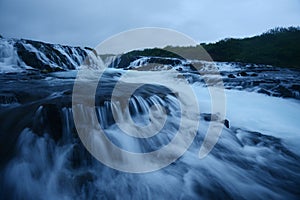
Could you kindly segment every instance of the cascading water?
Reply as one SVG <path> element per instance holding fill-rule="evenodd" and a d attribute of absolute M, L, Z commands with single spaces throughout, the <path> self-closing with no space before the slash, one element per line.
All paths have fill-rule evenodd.
<path fill-rule="evenodd" d="M 40 42 L 28 40 L 20 39 L 22 40 L 12 39 L 0 38 L 0 72 L 23 71 L 26 69 L 37 69 L 41 70 L 45 72 L 57 71 L 61 71 L 73 69 L 78 69 L 80 65 L 83 61 L 89 52 L 87 49 L 83 49 L 79 47 L 72 47 L 60 45 L 56 44 L 56 45 Z"/>
<path fill-rule="evenodd" d="M 1 73 L 0 78 L 0 103 L 0 156 L 0 196 L 5 199 L 149 199 L 174 198 L 178 199 L 225 198 L 260 198 L 299 199 L 300 173 L 299 131 L 298 118 L 300 107 L 297 86 L 299 82 L 299 72 L 286 70 L 260 66 L 241 66 L 237 64 L 217 63 L 225 82 L 227 101 L 227 118 L 230 122 L 229 128 L 224 127 L 218 142 L 208 156 L 200 160 L 198 154 L 209 126 L 223 126 L 222 119 L 207 118 L 211 112 L 210 97 L 202 78 L 188 67 L 191 61 L 183 61 L 174 66 L 189 82 L 198 99 L 201 112 L 207 115 L 199 115 L 200 125 L 193 143 L 184 155 L 168 166 L 157 171 L 138 174 L 122 172 L 108 167 L 97 160 L 86 150 L 79 137 L 74 123 L 71 98 L 76 71 L 59 72 L 44 74 L 37 71 L 28 71 L 16 73 Z M 128 102 L 128 115 L 117 115 L 118 122 L 126 128 L 129 116 L 138 125 L 147 126 L 151 120 L 154 125 L 162 119 L 150 115 L 163 110 L 167 115 L 166 123 L 158 135 L 147 138 L 135 138 L 124 133 L 116 123 L 113 113 L 125 113 L 117 106 L 122 103 L 117 101 L 111 103 L 111 95 L 115 85 L 128 71 L 121 69 L 108 69 L 103 75 L 95 96 L 95 107 L 82 109 L 82 116 L 88 121 L 100 123 L 110 141 L 115 145 L 127 151 L 141 153 L 154 151 L 168 144 L 174 138 L 180 120 L 185 113 L 180 112 L 180 104 L 175 93 L 165 87 L 153 84 L 147 84 L 135 91 Z M 125 88 L 143 81 L 147 75 L 155 80 L 164 76 L 167 83 L 171 78 L 167 68 L 155 68 L 151 71 L 131 71 L 127 82 L 121 82 Z M 288 77 L 294 81 L 291 85 L 283 81 Z M 95 109 L 96 118 L 91 116 L 89 109 Z M 259 88 L 271 92 L 268 94 L 260 94 Z M 141 65 L 145 64 L 147 59 L 142 57 Z M 127 93 L 125 89 L 117 94 L 121 95 Z M 245 69 L 245 73 L 239 75 L 241 68 Z M 277 80 L 284 89 L 279 90 Z M 203 62 L 204 68 L 210 64 Z M 264 79 L 267 75 L 269 82 Z M 78 108 L 83 107 L 78 103 Z M 187 123 L 185 130 L 189 128 Z M 150 113 L 152 107 L 154 112 Z M 181 77 L 176 77 L 180 81 Z"/>
<path fill-rule="evenodd" d="M 284 146 L 284 140 L 254 131 L 261 126 L 259 122 L 253 124 L 250 129 L 239 123 L 238 119 L 231 121 L 233 127 L 223 130 L 220 140 L 210 154 L 204 160 L 199 160 L 197 154 L 209 123 L 201 119 L 201 125 L 194 142 L 190 149 L 177 161 L 164 169 L 154 172 L 143 174 L 132 174 L 120 172 L 105 166 L 91 156 L 80 142 L 75 129 L 70 104 L 70 92 L 71 80 L 53 78 L 52 84 L 48 84 L 48 80 L 39 80 L 40 86 L 49 91 L 53 84 L 60 88 L 54 96 L 51 91 L 42 98 L 38 97 L 30 103 L 23 103 L 25 99 L 19 99 L 20 105 L 3 108 L 1 116 L 9 119 L 10 114 L 14 115 L 15 122 L 5 130 L 12 132 L 1 134 L 18 134 L 14 142 L 6 141 L 1 138 L 1 151 L 6 150 L 6 155 L 11 155 L 1 162 L 1 195 L 6 198 L 29 199 L 33 198 L 38 199 L 114 198 L 118 199 L 129 198 L 137 199 L 144 198 L 158 198 L 162 196 L 166 198 L 195 198 L 202 197 L 209 198 L 226 197 L 230 198 L 265 197 L 277 198 L 284 197 L 296 198 L 298 192 L 300 167 L 299 162 L 299 156 Z M 166 108 L 169 120 L 163 131 L 156 137 L 144 139 L 135 139 L 122 133 L 115 124 L 111 112 L 111 105 L 108 100 L 108 94 L 111 90 L 114 82 L 122 71 L 109 74 L 104 81 L 104 88 L 99 91 L 97 110 L 99 123 L 105 128 L 107 136 L 116 145 L 129 151 L 138 152 L 145 152 L 157 149 L 169 142 L 177 128 L 178 112 L 178 104 L 171 92 L 160 87 L 148 85 L 133 95 L 129 103 L 130 113 L 136 122 L 142 124 L 147 124 L 148 116 L 148 109 L 154 102 L 160 104 Z M 194 85 L 201 97 L 205 97 L 205 88 Z M 280 104 L 287 108 L 294 103 L 287 100 L 281 100 L 287 102 Z M 274 104 L 281 99 L 271 98 L 268 100 Z M 21 126 L 14 133 L 12 127 L 16 125 Z M 21 89 L 16 81 L 15 90 Z M 262 100 L 268 98 L 262 95 L 258 95 Z M 233 117 L 239 111 L 228 114 Z M 24 119 L 26 123 L 15 123 Z M 247 95 L 243 99 L 247 104 Z M 202 106 L 207 103 L 200 101 Z M 89 113 L 85 113 L 87 118 L 89 118 Z M 26 81 L 23 85 L 30 84 Z M 294 106 L 300 106 L 296 102 Z M 218 124 L 220 122 L 209 122 Z"/>

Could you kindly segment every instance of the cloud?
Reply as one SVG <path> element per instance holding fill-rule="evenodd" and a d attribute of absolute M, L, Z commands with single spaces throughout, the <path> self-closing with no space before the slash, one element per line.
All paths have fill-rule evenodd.
<path fill-rule="evenodd" d="M 167 0 L 161 1 L 157 0 L 147 1 L 132 0 L 124 1 L 111 0 L 107 1 L 93 0 L 86 1 L 84 0 L 62 1 L 56 0 L 49 1 L 29 0 L 0 0 L 0 20 L 1 34 L 8 37 L 26 38 L 45 41 L 53 43 L 58 43 L 93 47 L 108 37 L 123 31 L 134 28 L 143 27 L 161 27 L 170 28 L 185 33 L 200 42 L 214 41 L 228 37 L 243 37 L 258 34 L 276 26 L 300 26 L 300 2 L 297 0 L 226 0 L 193 0 L 185 1 Z"/>

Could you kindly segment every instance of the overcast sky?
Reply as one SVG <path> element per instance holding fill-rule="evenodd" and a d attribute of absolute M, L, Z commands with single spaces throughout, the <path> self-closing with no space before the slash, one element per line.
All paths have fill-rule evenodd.
<path fill-rule="evenodd" d="M 290 26 L 300 26 L 300 0 L 185 0 L 151 0 L 146 1 L 138 0 L 66 0 L 51 0 L 47 1 L 39 0 L 0 0 L 0 34 L 6 37 L 24 38 L 44 41 L 54 43 L 94 47 L 106 38 L 125 30 L 142 27 L 159 27 L 170 28 L 186 34 L 199 42 L 213 42 L 224 38 L 233 37 L 243 37 L 257 35 L 271 28 L 281 26 L 285 27 Z"/>

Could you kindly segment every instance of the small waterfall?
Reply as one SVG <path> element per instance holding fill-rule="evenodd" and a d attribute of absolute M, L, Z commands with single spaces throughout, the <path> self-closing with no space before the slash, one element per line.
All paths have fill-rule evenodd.
<path fill-rule="evenodd" d="M 11 39 L 8 39 L 0 38 L 0 72 L 6 72 L 23 70 L 27 67 L 24 62 L 20 59 L 15 48 L 14 47 L 15 40 Z"/>
<path fill-rule="evenodd" d="M 73 120 L 72 112 L 71 108 L 56 104 L 50 102 L 44 102 L 34 110 L 30 109 L 25 112 L 33 112 L 33 117 L 28 119 L 28 123 L 24 125 L 23 129 L 19 134 L 18 140 L 13 147 L 14 150 L 13 155 L 5 166 L 1 171 L 1 187 L 0 194 L 7 198 L 14 198 L 18 199 L 22 198 L 29 199 L 33 198 L 44 199 L 55 198 L 64 199 L 102 197 L 101 189 L 103 173 L 108 170 L 90 155 L 82 145 L 77 135 Z M 175 124 L 177 116 L 173 116 L 178 106 L 175 98 L 167 91 L 161 91 L 160 95 L 151 94 L 142 97 L 139 93 L 133 95 L 130 99 L 128 108 L 133 120 L 141 124 L 147 124 L 149 120 L 149 108 L 154 105 L 157 110 L 161 108 L 156 106 L 159 104 L 169 110 L 169 116 L 170 118 L 168 128 L 163 131 L 160 136 L 149 140 L 144 139 L 134 139 L 121 133 L 117 128 L 114 120 L 112 116 L 112 109 L 118 102 L 111 104 L 108 100 L 95 108 L 98 115 L 98 120 L 102 126 L 106 131 L 107 136 L 117 145 L 121 148 L 131 151 L 142 152 L 152 151 L 168 143 L 172 136 L 175 128 L 169 128 Z M 116 171 L 110 170 L 110 176 L 115 176 Z M 122 118 L 120 123 L 125 123 L 128 119 Z M 86 113 L 88 119 L 90 113 Z"/>
<path fill-rule="evenodd" d="M 72 47 L 55 44 L 55 45 L 46 43 L 28 40 L 22 39 L 12 39 L 0 38 L 0 70 L 9 72 L 14 71 L 23 71 L 26 69 L 36 69 L 40 70 L 44 72 L 49 72 L 67 70 L 78 69 L 88 53 L 87 51 L 79 47 Z"/>
<path fill-rule="evenodd" d="M 234 197 L 259 197 L 263 196 L 295 198 L 298 194 L 299 176 L 300 166 L 298 162 L 299 157 L 284 147 L 280 139 L 238 128 L 225 129 L 222 134 L 222 138 L 208 157 L 203 160 L 198 160 L 197 153 L 205 135 L 208 124 L 203 121 L 194 143 L 184 156 L 164 169 L 154 172 L 143 174 L 135 174 L 125 173 L 106 167 L 89 154 L 78 137 L 73 120 L 72 109 L 68 106 L 50 103 L 55 99 L 50 99 L 34 109 L 29 107 L 25 112 L 32 112 L 33 116 L 23 128 L 15 144 L 9 147 L 14 149 L 12 156 L 4 163 L 0 164 L 0 195 L 7 199 L 85 199 L 112 198 L 119 199 L 126 198 L 137 199 L 146 197 L 151 198 L 165 197 L 170 198 L 177 198 L 181 196 L 193 199 L 201 198 Z M 176 99 L 169 91 L 159 88 L 160 94 L 145 95 L 146 91 L 154 88 L 145 86 L 142 90 L 136 92 L 130 99 L 128 103 L 129 114 L 133 120 L 141 125 L 147 125 L 149 118 L 149 108 L 154 105 L 162 105 L 156 109 L 164 108 L 168 116 L 165 126 L 157 136 L 151 138 L 139 139 L 133 138 L 123 133 L 116 125 L 112 115 L 112 107 L 116 107 L 117 102 L 111 104 L 108 100 L 96 106 L 97 119 L 105 130 L 105 134 L 114 144 L 127 151 L 140 152 L 149 152 L 160 148 L 168 143 L 172 139 L 177 128 L 180 117 L 178 113 L 178 103 Z M 119 121 L 126 124 L 128 119 L 121 115 Z M 86 119 L 90 120 L 89 112 L 85 112 Z M 273 161 L 271 166 L 268 161 Z"/>

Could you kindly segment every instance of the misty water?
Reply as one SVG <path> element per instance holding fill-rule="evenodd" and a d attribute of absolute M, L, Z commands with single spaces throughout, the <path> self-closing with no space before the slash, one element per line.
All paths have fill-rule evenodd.
<path fill-rule="evenodd" d="M 126 89 L 144 81 L 145 77 L 151 76 L 152 80 L 164 78 L 166 82 L 173 80 L 187 79 L 197 98 L 201 114 L 193 119 L 200 120 L 196 136 L 190 148 L 177 160 L 166 167 L 157 171 L 145 173 L 128 173 L 119 171 L 106 166 L 93 157 L 86 149 L 79 138 L 74 124 L 72 110 L 72 93 L 77 71 L 73 70 L 62 72 L 42 73 L 41 71 L 26 67 L 16 67 L 19 58 L 14 55 L 14 49 L 6 48 L 6 54 L 0 65 L 6 66 L 0 75 L 0 153 L 1 157 L 0 168 L 0 196 L 6 199 L 175 199 L 227 198 L 236 199 L 250 198 L 267 199 L 298 199 L 300 195 L 299 189 L 300 185 L 300 129 L 298 116 L 300 111 L 299 93 L 300 83 L 300 72 L 268 66 L 250 65 L 235 63 L 215 63 L 219 70 L 224 83 L 226 99 L 226 119 L 230 122 L 227 128 L 221 120 L 206 119 L 212 112 L 210 95 L 202 76 L 190 67 L 191 63 L 182 60 L 173 66 L 155 66 L 141 70 L 137 70 L 149 62 L 149 58 L 142 58 L 134 62 L 126 69 L 107 69 L 101 79 L 95 96 L 96 106 L 97 119 L 109 140 L 117 146 L 131 152 L 144 153 L 159 149 L 170 142 L 178 129 L 180 119 L 183 114 L 179 112 L 180 104 L 174 93 L 166 87 L 154 84 L 147 84 L 135 91 L 129 102 L 130 116 L 136 124 L 149 124 L 149 107 L 158 104 L 168 111 L 165 125 L 157 135 L 149 138 L 134 138 L 123 133 L 117 125 L 112 115 L 111 95 L 116 83 L 126 74 L 130 77 L 121 85 L 125 88 L 116 95 L 122 96 L 127 93 Z M 223 127 L 219 140 L 211 152 L 204 159 L 199 159 L 198 153 L 210 124 Z M 204 71 L 209 71 L 210 62 L 193 61 L 201 64 Z M 174 76 L 169 72 L 170 68 L 174 69 L 183 76 Z M 84 115 L 87 120 L 91 119 L 88 112 Z M 52 63 L 51 59 L 44 62 Z M 123 119 L 124 125 L 127 119 Z"/>

